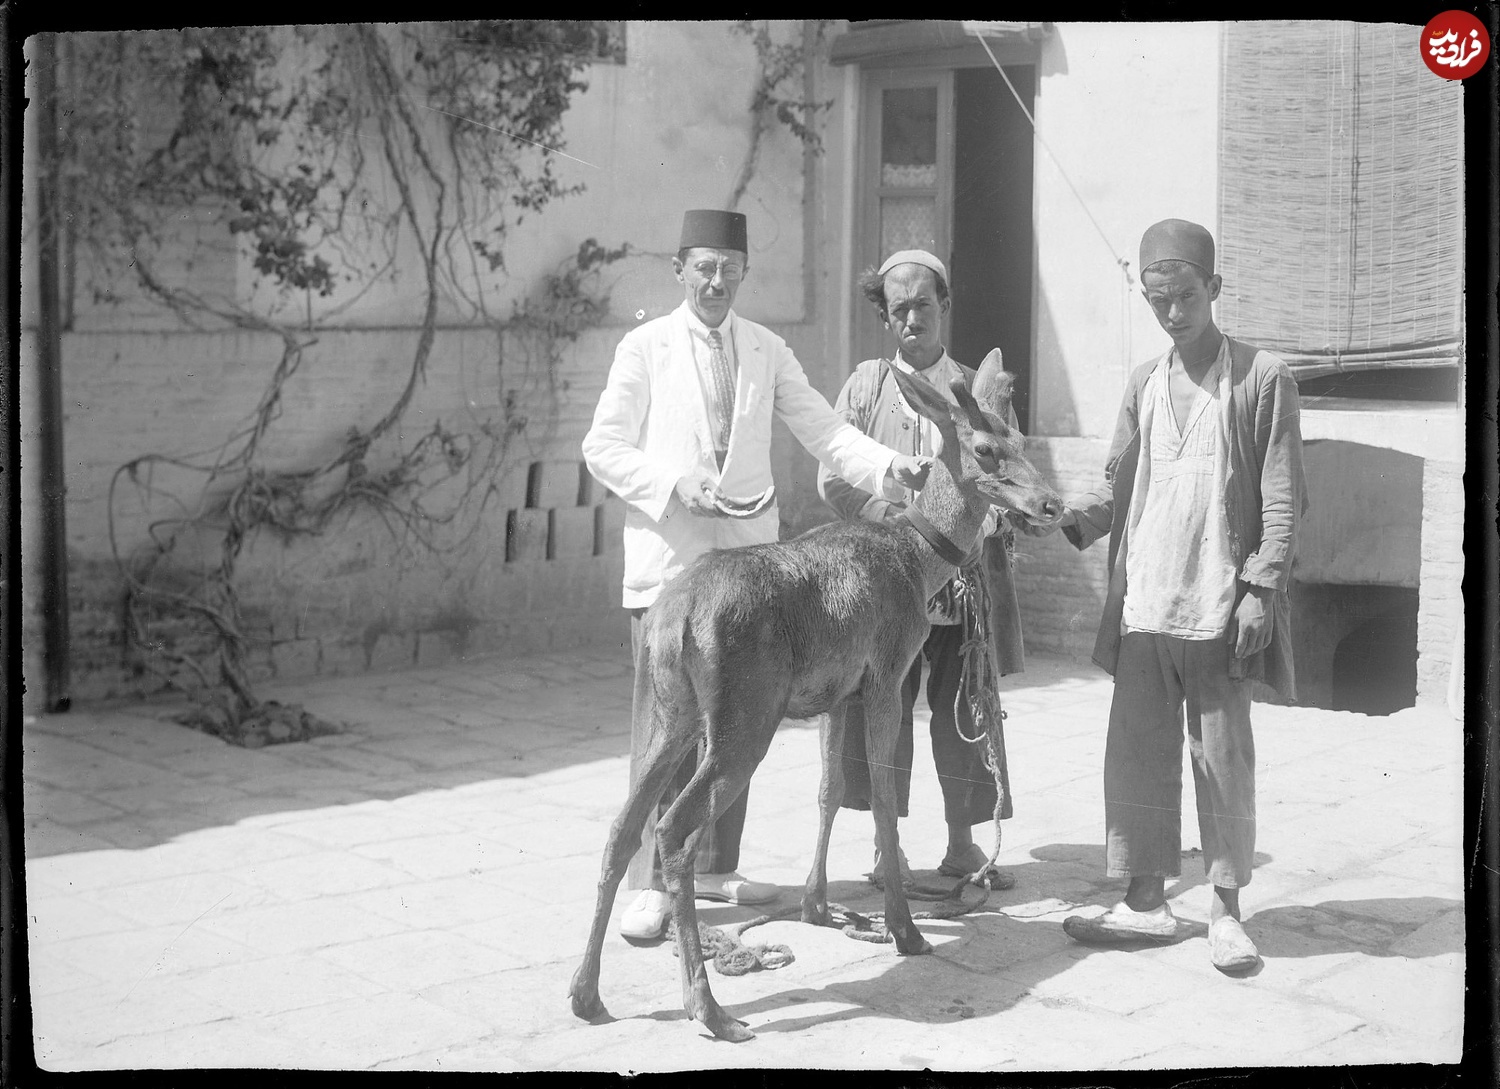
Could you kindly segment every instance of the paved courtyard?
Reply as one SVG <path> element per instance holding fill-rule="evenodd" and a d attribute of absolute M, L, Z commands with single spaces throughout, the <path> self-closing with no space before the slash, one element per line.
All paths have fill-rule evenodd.
<path fill-rule="evenodd" d="M 1226 978 L 1208 963 L 1207 899 L 1188 784 L 1182 877 L 1167 888 L 1184 933 L 1174 944 L 1130 951 L 1083 948 L 1062 934 L 1064 916 L 1100 911 L 1120 894 L 1102 875 L 1101 763 L 1111 681 L 1090 665 L 1032 657 L 1027 673 L 1003 681 L 1016 816 L 1005 824 L 1001 862 L 1018 880 L 971 916 L 921 924 L 936 953 L 917 958 L 789 920 L 750 930 L 749 941 L 789 944 L 797 959 L 785 969 L 709 979 L 719 1000 L 759 1035 L 740 1046 L 715 1040 L 681 1012 L 677 964 L 668 943 L 633 946 L 609 932 L 600 987 L 612 1021 L 591 1025 L 572 1017 L 565 992 L 584 944 L 605 833 L 626 792 L 630 686 L 624 648 L 513 659 L 478 658 L 436 669 L 275 685 L 266 694 L 349 724 L 342 734 L 246 751 L 170 722 L 172 702 L 92 706 L 27 722 L 24 732 L 27 909 L 37 1062 L 48 1070 L 208 1067 L 345 1069 L 655 1071 L 723 1067 L 1024 1071 L 1457 1062 L 1463 1041 L 1462 727 L 1438 706 L 1383 717 L 1256 705 L 1259 823 L 1256 881 L 1244 893 L 1246 925 L 1265 961 L 1250 977 Z M 741 870 L 788 887 L 777 907 L 794 906 L 816 836 L 817 725 L 787 722 L 753 781 Z M 923 717 L 918 725 L 917 768 L 902 843 L 919 877 L 931 878 L 946 839 Z M 879 910 L 879 896 L 864 880 L 872 857 L 870 816 L 845 812 L 833 831 L 830 898 L 857 909 Z M 699 903 L 700 918 L 717 925 L 750 917 L 752 910 Z"/>

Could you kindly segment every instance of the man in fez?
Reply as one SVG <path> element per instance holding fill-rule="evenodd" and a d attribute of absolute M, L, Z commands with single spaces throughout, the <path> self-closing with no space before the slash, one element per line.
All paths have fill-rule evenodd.
<path fill-rule="evenodd" d="M 1147 229 L 1140 246 L 1142 291 L 1173 346 L 1167 353 L 1138 367 L 1128 380 L 1102 488 L 1070 503 L 1059 525 L 1079 549 L 1108 534 L 1110 581 L 1093 660 L 1115 676 L 1104 767 L 1107 875 L 1129 880 L 1123 901 L 1099 917 L 1068 917 L 1063 928 L 1073 939 L 1098 945 L 1172 939 L 1178 926 L 1164 895 L 1165 878 L 1179 876 L 1181 853 L 1181 769 L 1185 707 L 1204 865 L 1212 890 L 1209 936 L 1211 961 L 1226 973 L 1254 968 L 1259 952 L 1241 924 L 1240 889 L 1251 881 L 1255 838 L 1254 748 L 1250 720 L 1252 681 L 1263 681 L 1289 700 L 1295 697 L 1288 591 L 1297 529 L 1306 507 L 1297 383 L 1282 359 L 1219 332 L 1211 311 L 1222 287 L 1210 232 L 1195 223 L 1170 218 Z"/>
<path fill-rule="evenodd" d="M 893 452 L 846 423 L 811 385 L 785 341 L 769 329 L 735 314 L 732 304 L 748 270 L 747 221 L 743 214 L 716 210 L 687 211 L 673 270 L 685 293 L 682 306 L 627 333 L 619 345 L 582 451 L 591 474 L 628 504 L 624 533 L 624 606 L 629 613 L 636 666 L 631 773 L 635 779 L 650 685 L 642 670 L 641 619 L 665 585 L 696 558 L 713 549 L 777 541 L 780 529 L 774 500 L 752 517 L 730 517 L 720 508 L 719 497 L 743 500 L 766 495 L 772 484 L 771 441 L 773 416 L 781 418 L 801 444 L 822 463 L 871 493 L 897 495 L 924 482 L 931 460 Z M 700 898 L 743 904 L 764 903 L 780 895 L 777 886 L 748 880 L 737 872 L 748 790 L 701 835 L 696 861 L 696 892 Z M 640 891 L 620 918 L 620 933 L 627 938 L 651 939 L 664 933 L 669 908 L 655 843 L 655 822 L 690 779 L 697 760 L 686 759 L 643 830 L 642 845 L 626 874 L 629 887 Z"/>

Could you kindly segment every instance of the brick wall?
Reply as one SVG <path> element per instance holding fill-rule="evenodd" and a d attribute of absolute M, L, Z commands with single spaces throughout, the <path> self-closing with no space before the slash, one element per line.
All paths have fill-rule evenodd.
<path fill-rule="evenodd" d="M 583 472 L 580 448 L 620 330 L 595 329 L 564 349 L 561 365 L 552 371 L 491 330 L 444 329 L 398 434 L 370 451 L 368 469 L 378 472 L 440 420 L 449 431 L 472 434 L 500 420 L 507 401 L 527 418 L 492 478 L 437 480 L 422 500 L 433 513 L 446 514 L 464 488 L 472 500 L 450 524 L 427 527 L 431 548 L 381 511 L 362 507 L 336 520 L 320 536 L 283 541 L 264 531 L 248 542 L 239 559 L 237 584 L 256 677 L 303 675 L 430 663 L 455 654 L 488 651 L 523 653 L 628 638 L 620 595 L 623 505 Z M 239 333 L 75 333 L 64 338 L 65 442 L 73 694 L 78 700 L 153 691 L 162 684 L 126 656 L 121 625 L 124 584 L 109 548 L 110 481 L 120 464 L 149 452 L 201 460 L 248 418 L 280 353 L 277 340 Z M 405 380 L 415 333 L 402 330 L 321 331 L 285 391 L 283 409 L 262 448 L 267 462 L 278 469 L 308 468 L 337 453 L 349 426 L 370 426 L 395 399 Z M 162 465 L 116 488 L 114 532 L 126 561 L 147 551 L 147 526 L 196 498 L 202 475 Z M 29 526 L 23 542 L 26 670 L 33 696 L 41 691 L 35 526 Z M 216 558 L 217 538 L 186 539 L 155 575 L 160 583 L 187 585 L 184 567 Z M 204 644 L 205 634 L 187 615 L 157 615 L 151 635 L 181 648 Z M 37 433 L 34 390 L 23 391 L 23 462 L 31 463 Z M 35 480 L 23 473 L 23 507 L 35 500 Z"/>
<path fill-rule="evenodd" d="M 1100 541 L 1084 551 L 1076 550 L 1060 532 L 1039 538 L 1017 535 L 1016 577 L 1026 650 L 1088 660 L 1092 652 L 1107 587 L 1107 541 Z M 1026 450 L 1034 465 L 1066 500 L 1101 486 L 1108 442 L 1102 439 L 1028 437 Z"/>

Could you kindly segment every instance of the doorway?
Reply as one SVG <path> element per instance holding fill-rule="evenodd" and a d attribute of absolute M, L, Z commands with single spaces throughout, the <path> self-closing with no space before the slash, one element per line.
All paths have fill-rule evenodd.
<path fill-rule="evenodd" d="M 1036 93 L 1034 65 L 1005 66 L 1015 96 L 995 67 L 869 69 L 865 72 L 862 172 L 853 260 L 856 276 L 897 250 L 917 247 L 935 253 L 949 269 L 952 305 L 944 340 L 952 357 L 973 368 L 993 347 L 1001 348 L 1007 369 L 1015 376 L 1014 406 L 1023 431 L 1029 432 L 1032 382 L 1032 190 L 1034 143 L 1031 127 L 1016 97 L 1031 111 Z M 855 300 L 854 343 L 858 360 L 889 355 L 894 345 L 866 300 Z"/>

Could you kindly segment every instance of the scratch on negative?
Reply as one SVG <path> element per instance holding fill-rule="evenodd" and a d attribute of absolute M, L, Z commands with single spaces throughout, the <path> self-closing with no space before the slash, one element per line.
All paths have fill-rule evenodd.
<path fill-rule="evenodd" d="M 227 893 L 207 908 L 185 926 L 178 935 L 168 942 L 156 959 L 119 1001 L 122 1002 L 129 998 L 134 989 L 161 963 L 166 954 L 175 943 L 204 917 L 227 899 L 233 893 Z"/>
<path fill-rule="evenodd" d="M 1476 835 L 1470 869 L 1471 876 L 1475 866 L 1482 866 L 1486 869 L 1496 873 L 1495 868 L 1480 860 L 1480 854 L 1483 847 L 1484 838 L 1482 831 L 1485 825 L 1485 815 L 1487 810 L 1488 790 L 1493 763 L 1491 749 L 1487 745 L 1485 753 L 1485 773 L 1482 777 L 1478 802 L 1478 824 L 1481 834 Z"/>

